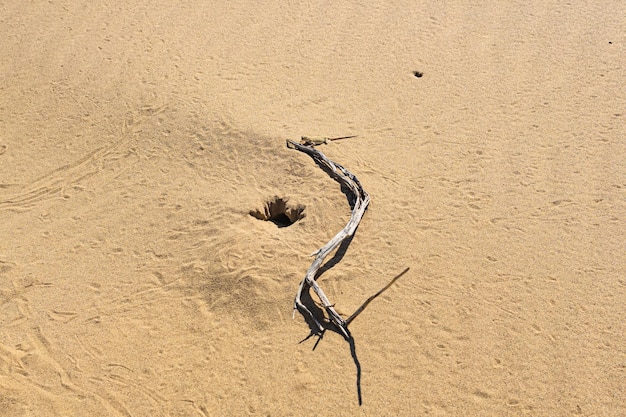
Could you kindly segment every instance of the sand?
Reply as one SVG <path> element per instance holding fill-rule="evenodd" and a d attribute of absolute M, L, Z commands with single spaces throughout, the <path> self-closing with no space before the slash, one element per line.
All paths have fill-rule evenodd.
<path fill-rule="evenodd" d="M 0 408 L 2 416 L 519 416 L 626 416 L 626 226 L 626 46 L 624 2 L 430 2 L 286 2 L 146 1 L 8 1 L 0 4 L 0 338 Z M 346 318 L 406 267 L 411 269 L 363 311 L 350 325 L 361 373 L 362 406 L 357 401 L 357 369 L 348 342 L 329 330 L 317 346 L 301 316 L 292 317 L 293 298 L 315 251 L 333 237 L 348 221 L 351 209 L 339 186 L 304 154 L 286 148 L 285 141 L 302 135 L 359 136 L 319 146 L 321 151 L 356 174 L 373 199 L 345 256 L 318 280 L 337 309 Z M 305 207 L 303 218 L 287 228 L 249 216 L 276 196 Z"/>

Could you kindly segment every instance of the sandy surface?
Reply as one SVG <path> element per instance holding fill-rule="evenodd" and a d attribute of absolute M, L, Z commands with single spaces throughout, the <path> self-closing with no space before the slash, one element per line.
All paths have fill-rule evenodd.
<path fill-rule="evenodd" d="M 389 416 L 438 415 L 461 416 L 626 416 L 626 134 L 626 5 L 621 0 L 600 5 L 541 1 L 478 4 L 398 1 L 381 8 L 370 2 L 272 2 L 162 1 L 7 1 L 0 3 L 0 408 L 2 416 Z M 407 266 L 411 270 L 372 303 L 350 324 L 361 369 L 362 407 L 357 402 L 356 366 L 347 343 L 339 334 L 328 332 L 313 352 L 314 338 L 298 344 L 310 331 L 301 316 L 291 319 L 293 298 L 315 251 L 346 224 L 351 210 L 339 186 L 302 153 L 285 148 L 285 139 L 308 135 L 350 135 L 359 137 L 318 147 L 358 176 L 373 200 L 344 258 L 319 279 L 329 298 L 346 318 Z M 284 229 L 248 215 L 276 195 L 305 206 L 303 219 Z"/>

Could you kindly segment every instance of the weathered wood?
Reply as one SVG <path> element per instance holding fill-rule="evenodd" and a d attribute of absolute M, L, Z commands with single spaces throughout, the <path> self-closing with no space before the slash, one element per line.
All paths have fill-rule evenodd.
<path fill-rule="evenodd" d="M 333 137 L 334 138 L 315 136 L 311 137 L 305 136 L 301 136 L 301 140 L 300 144 L 308 146 L 315 146 L 329 143 L 333 141 L 347 139 L 357 137 L 356 135 L 349 135 L 351 136 Z"/>
<path fill-rule="evenodd" d="M 346 239 L 350 238 L 355 232 L 370 201 L 369 195 L 363 188 L 356 176 L 339 164 L 334 162 L 312 146 L 306 146 L 287 139 L 287 148 L 296 149 L 309 155 L 336 180 L 349 189 L 353 197 L 351 218 L 345 227 L 340 231 L 325 245 L 312 254 L 316 257 L 307 271 L 305 277 L 300 284 L 294 303 L 294 315 L 296 310 L 316 324 L 320 332 L 324 333 L 325 327 L 302 302 L 302 295 L 307 286 L 313 289 L 327 313 L 329 321 L 335 325 L 347 339 L 351 339 L 347 328 L 348 322 L 341 317 L 336 311 L 316 281 L 316 275 L 326 257 Z"/>

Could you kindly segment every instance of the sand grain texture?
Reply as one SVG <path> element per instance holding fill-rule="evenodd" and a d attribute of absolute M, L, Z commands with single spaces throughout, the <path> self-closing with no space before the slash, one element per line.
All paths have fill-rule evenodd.
<path fill-rule="evenodd" d="M 623 1 L 599 5 L 540 1 L 487 4 L 396 1 L 379 7 L 366 2 L 229 3 L 205 1 L 8 2 L 0 4 L 0 304 L 0 408 L 2 416 L 215 416 L 238 415 L 307 416 L 444 416 L 611 416 L 626 415 L 626 260 L 624 248 L 626 208 L 626 43 Z M 286 148 L 285 141 L 302 135 L 351 136 L 358 137 L 323 145 L 323 152 L 358 176 L 373 200 L 344 258 L 319 279 L 337 310 L 346 318 L 406 267 L 412 269 L 372 303 L 350 325 L 362 371 L 363 406 L 356 404 L 356 370 L 348 345 L 338 334 L 328 333 L 314 352 L 303 318 L 291 319 L 293 297 L 314 253 L 349 220 L 350 208 L 338 185 L 303 154 Z M 275 195 L 305 206 L 305 218 L 283 229 L 248 215 Z"/>

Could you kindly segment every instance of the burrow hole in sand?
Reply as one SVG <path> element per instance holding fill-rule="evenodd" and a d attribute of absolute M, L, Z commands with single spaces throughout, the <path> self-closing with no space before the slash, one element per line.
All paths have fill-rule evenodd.
<path fill-rule="evenodd" d="M 276 196 L 267 201 L 262 209 L 252 210 L 248 213 L 259 220 L 270 221 L 280 228 L 286 227 L 290 226 L 299 220 L 305 217 L 304 211 L 305 207 L 304 205 L 296 205 L 288 203 L 288 199 Z"/>

